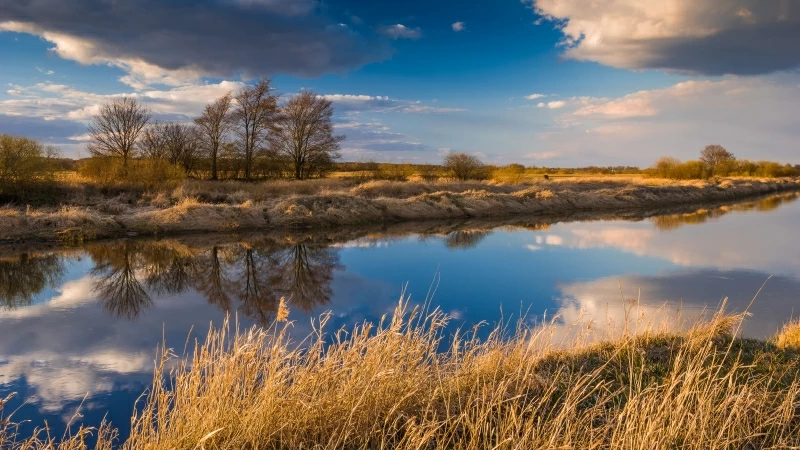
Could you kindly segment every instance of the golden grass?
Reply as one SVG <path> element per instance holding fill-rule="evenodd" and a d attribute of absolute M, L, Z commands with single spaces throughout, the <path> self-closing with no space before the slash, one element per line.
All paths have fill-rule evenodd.
<path fill-rule="evenodd" d="M 675 181 L 636 177 L 612 177 L 600 176 L 511 184 L 476 181 L 461 182 L 445 181 L 419 182 L 371 181 L 360 184 L 347 180 L 331 179 L 300 181 L 275 181 L 262 183 L 187 181 L 174 190 L 144 194 L 140 197 L 118 193 L 109 197 L 60 208 L 27 209 L 9 206 L 0 209 L 0 240 L 55 239 L 65 230 L 75 229 L 87 236 L 106 237 L 127 233 L 168 234 L 190 231 L 220 231 L 293 227 L 318 228 L 413 221 L 542 214 L 552 215 L 591 211 L 615 211 L 638 208 L 658 208 L 689 203 L 730 201 L 753 196 L 800 190 L 800 179 L 770 179 L 732 178 L 716 181 L 703 180 Z"/>
<path fill-rule="evenodd" d="M 325 315 L 315 325 L 315 332 L 300 344 L 291 341 L 288 334 L 291 324 L 245 330 L 211 329 L 206 341 L 198 345 L 190 358 L 178 359 L 167 349 L 157 361 L 153 384 L 133 418 L 131 435 L 120 447 L 124 449 L 674 449 L 787 449 L 800 447 L 800 354 L 766 342 L 731 337 L 728 330 L 742 319 L 719 315 L 683 334 L 647 332 L 596 344 L 568 348 L 553 346 L 553 324 L 531 328 L 521 323 L 511 336 L 501 324 L 484 341 L 465 335 L 447 336 L 442 332 L 449 319 L 440 312 L 410 311 L 402 300 L 394 314 L 377 324 L 367 324 L 326 334 Z M 60 445 L 53 441 L 13 443 L 13 439 L 0 431 L 0 448 L 84 449 L 80 435 Z M 103 425 L 99 449 L 108 449 L 113 430 Z"/>
<path fill-rule="evenodd" d="M 791 348 L 800 350 L 800 319 L 787 323 L 777 335 L 775 339 L 777 346 L 784 349 Z"/>

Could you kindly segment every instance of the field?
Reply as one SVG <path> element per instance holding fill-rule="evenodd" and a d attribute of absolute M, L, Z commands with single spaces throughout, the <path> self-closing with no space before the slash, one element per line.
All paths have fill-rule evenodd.
<path fill-rule="evenodd" d="M 159 236 L 191 232 L 216 232 L 294 228 L 317 229 L 414 221 L 533 215 L 544 216 L 586 211 L 598 212 L 640 208 L 649 209 L 690 203 L 724 201 L 800 189 L 800 180 L 791 178 L 775 179 L 731 178 L 703 181 L 680 181 L 635 177 L 580 177 L 520 183 L 501 183 L 486 181 L 377 181 L 359 182 L 334 178 L 302 181 L 271 181 L 256 183 L 233 181 L 216 182 L 187 180 L 165 190 L 137 190 L 124 186 L 100 188 L 91 184 L 72 183 L 63 188 L 64 203 L 58 207 L 7 206 L 0 209 L 0 240 L 7 242 L 42 240 L 76 243 L 98 238 L 138 235 Z"/>

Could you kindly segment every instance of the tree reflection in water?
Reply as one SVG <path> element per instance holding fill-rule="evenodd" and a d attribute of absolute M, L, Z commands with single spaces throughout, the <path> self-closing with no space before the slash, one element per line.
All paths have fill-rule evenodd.
<path fill-rule="evenodd" d="M 792 192 L 784 194 L 776 195 L 756 200 L 721 206 L 714 208 L 702 208 L 690 213 L 663 215 L 653 217 L 649 219 L 659 231 L 672 231 L 680 228 L 686 225 L 696 225 L 705 223 L 710 220 L 717 219 L 733 212 L 743 212 L 752 211 L 767 212 L 772 211 L 785 204 L 792 203 L 800 198 L 800 192 Z"/>
<path fill-rule="evenodd" d="M 152 296 L 174 295 L 193 290 L 205 296 L 209 302 L 226 312 L 236 311 L 262 324 L 269 324 L 277 311 L 281 296 L 285 297 L 289 305 L 307 312 L 330 301 L 333 273 L 339 266 L 339 256 L 336 249 L 313 243 L 281 244 L 268 239 L 215 246 L 208 248 L 192 248 L 174 241 L 153 242 L 143 241 L 131 241 L 89 246 L 86 250 L 96 264 L 92 272 L 95 282 L 95 292 L 104 309 L 115 316 L 135 319 L 153 304 Z"/>
<path fill-rule="evenodd" d="M 281 241 L 271 238 L 260 238 L 242 242 L 212 245 L 194 245 L 176 240 L 152 241 L 134 240 L 92 244 L 81 250 L 92 258 L 94 266 L 91 272 L 94 292 L 103 308 L 113 316 L 136 319 L 154 304 L 153 297 L 175 295 L 194 290 L 225 312 L 238 313 L 264 324 L 270 323 L 276 312 L 281 298 L 285 297 L 289 305 L 307 313 L 331 300 L 333 272 L 340 268 L 338 248 L 328 246 L 327 241 L 303 237 Z M 57 289 L 63 282 L 66 261 L 78 250 L 68 253 L 25 254 L 15 258 L 0 258 L 0 308 L 16 308 L 30 305 L 35 296 L 48 288 Z M 667 231 L 717 218 L 735 211 L 768 211 L 800 199 L 800 193 L 796 192 L 685 213 L 657 216 L 649 219 L 656 229 Z M 448 249 L 467 249 L 476 246 L 491 233 L 490 228 L 471 227 L 473 229 L 460 229 L 447 226 L 446 230 L 420 231 L 418 235 L 443 239 Z M 537 223 L 523 228 L 538 230 L 547 228 L 548 223 Z"/>
<path fill-rule="evenodd" d="M 34 297 L 47 288 L 56 288 L 62 281 L 65 270 L 64 263 L 62 256 L 54 254 L 42 256 L 23 254 L 19 258 L 9 259 L 0 259 L 0 308 L 12 309 L 31 305 Z"/>
<path fill-rule="evenodd" d="M 482 241 L 491 234 L 491 232 L 485 231 L 455 231 L 449 234 L 448 234 L 445 240 L 445 244 L 448 249 L 455 250 L 460 249 L 462 250 L 474 248 Z"/>
<path fill-rule="evenodd" d="M 137 276 L 137 270 L 141 268 L 145 258 L 141 258 L 140 245 L 132 241 L 126 241 L 121 243 L 93 246 L 87 249 L 96 266 L 92 269 L 92 275 L 95 281 L 94 292 L 103 308 L 108 313 L 117 317 L 126 317 L 130 319 L 135 319 L 154 303 Z"/>

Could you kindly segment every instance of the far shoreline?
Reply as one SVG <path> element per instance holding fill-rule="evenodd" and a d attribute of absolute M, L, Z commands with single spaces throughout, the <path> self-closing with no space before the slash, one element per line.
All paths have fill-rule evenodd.
<path fill-rule="evenodd" d="M 205 233 L 231 233 L 288 230 L 302 231 L 331 230 L 398 224 L 410 222 L 456 221 L 479 219 L 512 220 L 519 217 L 556 219 L 578 213 L 596 214 L 645 210 L 743 200 L 766 195 L 800 190 L 800 178 L 763 179 L 747 178 L 725 178 L 703 181 L 680 181 L 646 178 L 593 177 L 517 184 L 502 184 L 487 182 L 453 182 L 373 181 L 354 185 L 335 180 L 318 180 L 287 183 L 266 182 L 261 184 L 188 182 L 169 194 L 161 194 L 150 202 L 131 206 L 111 197 L 91 205 L 69 205 L 41 210 L 10 206 L 0 208 L 0 246 L 38 242 L 62 245 L 76 245 L 93 240 L 129 237 L 160 237 Z"/>

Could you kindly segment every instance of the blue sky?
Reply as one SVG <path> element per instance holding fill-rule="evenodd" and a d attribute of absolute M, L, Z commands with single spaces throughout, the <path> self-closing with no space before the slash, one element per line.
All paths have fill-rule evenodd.
<path fill-rule="evenodd" d="M 493 163 L 521 162 L 530 165 L 569 166 L 624 164 L 647 166 L 663 154 L 692 159 L 705 144 L 720 143 L 741 157 L 799 163 L 797 114 L 800 101 L 800 4 L 795 0 L 595 0 L 513 0 L 380 2 L 359 0 L 77 0 L 68 4 L 59 0 L 4 0 L 0 6 L 0 132 L 27 135 L 58 147 L 65 156 L 85 156 L 85 122 L 110 95 L 136 95 L 161 118 L 188 122 L 206 103 L 257 76 L 270 75 L 278 91 L 286 96 L 308 88 L 334 100 L 338 131 L 348 136 L 342 148 L 346 160 L 438 162 L 447 151 L 467 151 Z"/>

